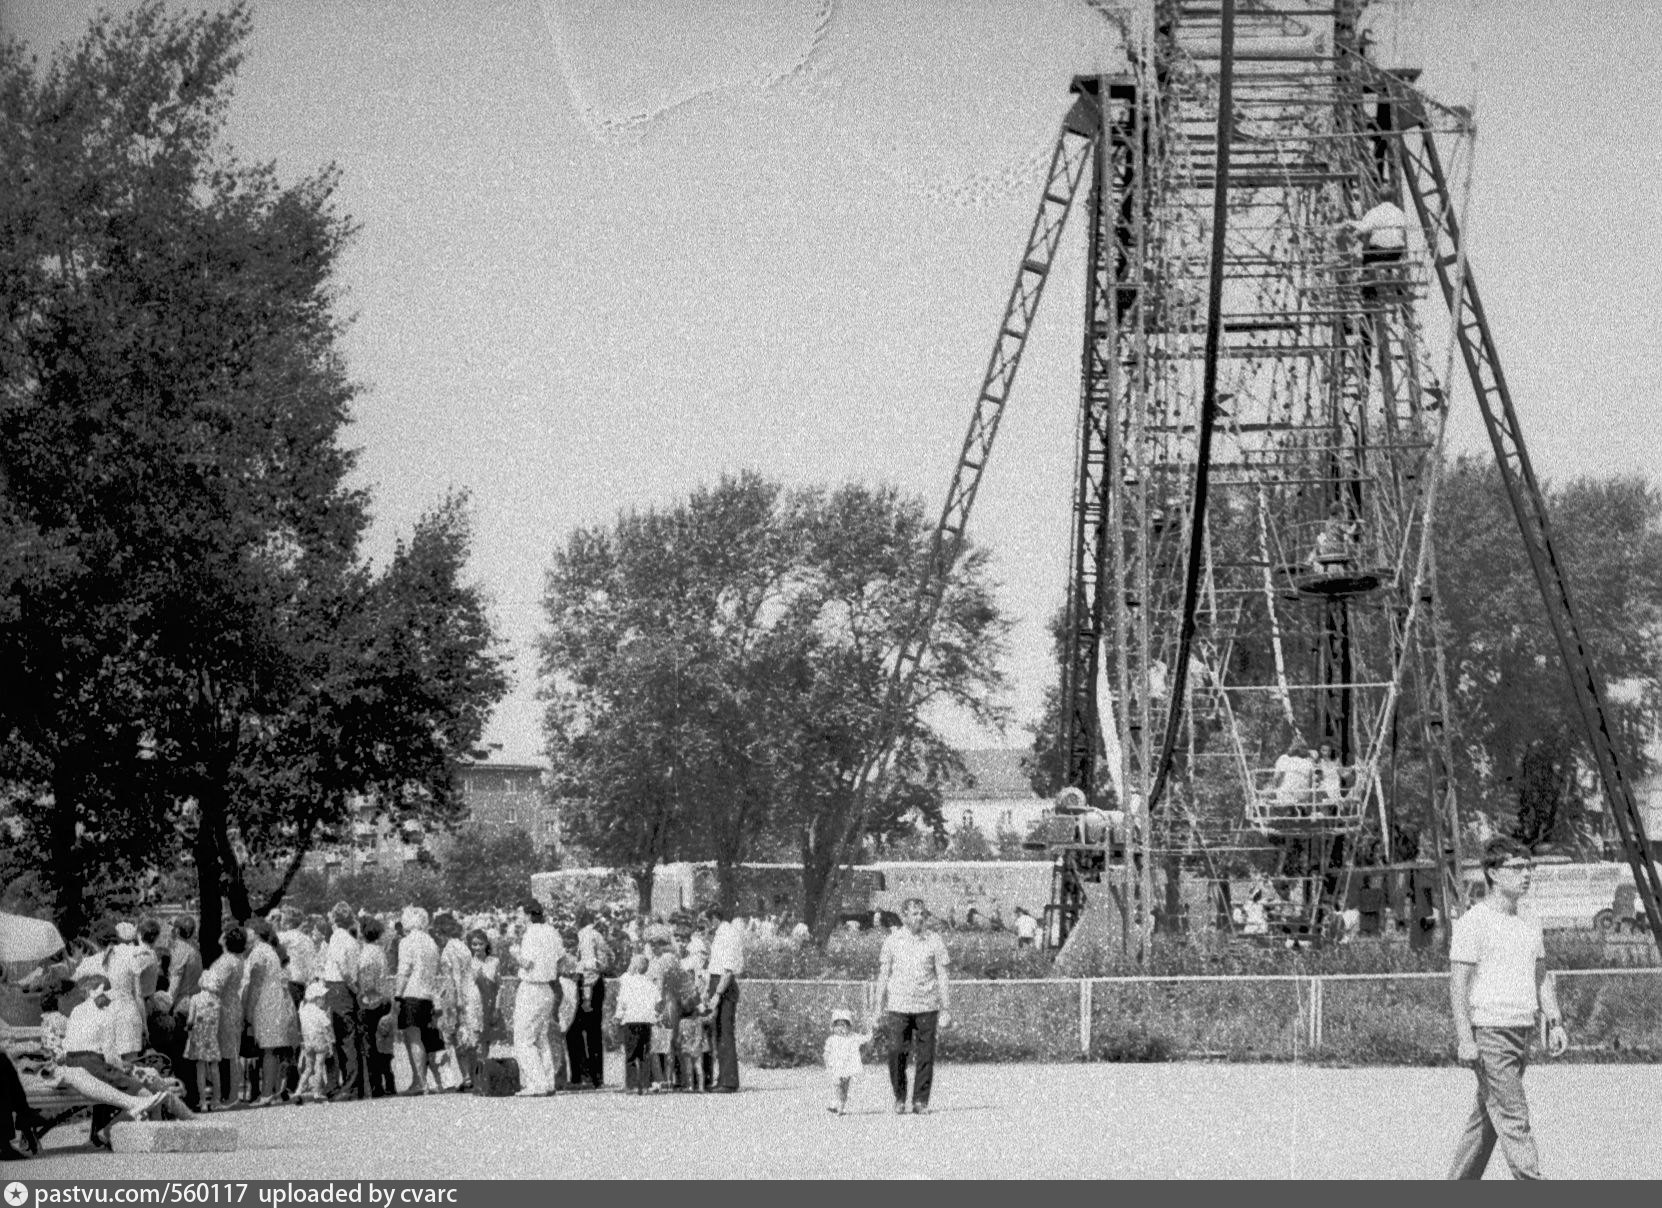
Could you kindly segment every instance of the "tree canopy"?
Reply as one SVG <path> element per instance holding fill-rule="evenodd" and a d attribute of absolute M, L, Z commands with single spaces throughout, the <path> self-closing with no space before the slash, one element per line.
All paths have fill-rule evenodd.
<path fill-rule="evenodd" d="M 1600 800 L 1593 762 L 1561 656 L 1552 634 L 1498 469 L 1487 456 L 1454 460 L 1443 479 L 1437 540 L 1442 639 L 1447 656 L 1461 809 L 1481 811 L 1528 842 L 1587 846 L 1597 829 L 1586 812 Z M 1556 547 L 1585 641 L 1603 684 L 1623 768 L 1631 779 L 1648 771 L 1644 740 L 1662 724 L 1662 492 L 1640 475 L 1579 478 L 1543 489 Z"/>
<path fill-rule="evenodd" d="M 273 165 L 241 162 L 222 138 L 250 13 L 240 4 L 218 13 L 171 17 L 159 2 L 104 15 L 44 68 L 11 42 L 0 51 L 0 547 L 0 752 L 7 802 L 69 928 L 109 885 L 188 857 L 198 870 L 205 939 L 213 943 L 223 893 L 239 918 L 253 910 L 241 871 L 248 859 L 292 859 L 345 822 L 351 796 L 370 792 L 389 809 L 452 814 L 449 767 L 476 742 L 485 711 L 505 686 L 478 591 L 460 585 L 469 535 L 463 499 L 442 501 L 377 575 L 360 555 L 369 499 L 348 482 L 355 456 L 340 440 L 359 389 L 344 364 L 336 271 L 355 226 L 336 209 L 333 167 L 285 185 Z"/>
<path fill-rule="evenodd" d="M 803 915 L 812 927 L 825 917 L 841 835 L 852 826 L 863 840 L 894 834 L 916 813 L 939 824 L 940 788 L 956 757 L 925 718 L 932 704 L 949 701 L 987 722 L 1001 717 L 993 700 L 1006 625 L 993 602 L 984 553 L 971 549 L 958 563 L 903 723 L 892 772 L 869 803 L 855 792 L 860 765 L 882 729 L 889 672 L 910 612 L 930 533 L 922 505 L 889 489 L 858 486 L 790 491 L 750 473 L 698 491 L 672 508 L 624 515 L 610 528 L 578 531 L 556 555 L 547 580 L 542 665 L 550 754 L 568 809 L 569 836 L 600 859 L 629 868 L 644 886 L 657 862 L 675 858 L 712 859 L 729 902 L 737 865 L 749 859 L 794 856 L 804 865 Z"/>

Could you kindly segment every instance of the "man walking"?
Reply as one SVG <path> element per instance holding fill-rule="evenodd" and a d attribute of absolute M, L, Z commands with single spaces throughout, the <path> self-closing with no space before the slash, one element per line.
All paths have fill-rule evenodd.
<path fill-rule="evenodd" d="M 703 1009 L 714 1011 L 714 1036 L 717 1070 L 714 1091 L 718 1093 L 734 1093 L 740 1088 L 736 1042 L 736 1013 L 739 997 L 739 982 L 744 966 L 743 934 L 729 910 L 714 906 L 706 914 L 719 923 L 712 938 L 707 969 L 707 986 L 702 1001 Z"/>
<path fill-rule="evenodd" d="M 903 906 L 902 927 L 889 934 L 882 947 L 876 999 L 888 1037 L 890 1078 L 896 1114 L 908 1112 L 907 1057 L 913 1058 L 915 1076 L 910 1107 L 914 1114 L 929 1113 L 937 1029 L 950 1027 L 948 967 L 950 957 L 939 933 L 923 931 L 927 911 L 921 898 L 909 898 Z"/>
<path fill-rule="evenodd" d="M 1533 863 L 1527 850 L 1514 840 L 1502 837 L 1487 843 L 1482 863 L 1488 890 L 1486 897 L 1455 922 L 1450 949 L 1450 989 L 1459 1061 L 1473 1066 L 1477 1079 L 1476 1102 L 1457 1146 L 1449 1178 L 1481 1179 L 1497 1140 L 1514 1178 L 1541 1179 L 1522 1081 L 1538 1012 L 1546 1017 L 1549 1055 L 1560 1055 L 1569 1047 L 1552 979 L 1547 975 L 1541 923 L 1519 904 L 1529 888 Z"/>

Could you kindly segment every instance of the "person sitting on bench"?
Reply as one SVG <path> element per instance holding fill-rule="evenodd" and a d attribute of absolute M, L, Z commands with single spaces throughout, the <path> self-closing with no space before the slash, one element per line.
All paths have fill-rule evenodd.
<path fill-rule="evenodd" d="M 73 1088 L 93 1102 L 91 1141 L 96 1147 L 109 1148 L 109 1128 L 120 1116 L 136 1121 L 155 1108 L 166 1106 L 182 1119 L 191 1115 L 181 1104 L 172 1103 L 169 1092 L 152 1090 L 131 1072 L 110 1060 L 109 1050 L 115 1039 L 110 1009 L 109 978 L 98 968 L 86 963 L 76 972 L 76 986 L 86 997 L 70 1012 L 62 1032 L 62 1056 L 56 1061 L 60 1082 Z M 43 1037 L 54 1034 L 43 1027 Z"/>

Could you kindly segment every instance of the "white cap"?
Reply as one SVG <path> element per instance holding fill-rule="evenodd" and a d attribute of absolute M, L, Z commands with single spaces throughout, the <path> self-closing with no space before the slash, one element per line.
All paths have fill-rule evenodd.
<path fill-rule="evenodd" d="M 850 1012 L 842 1009 L 832 1011 L 831 1021 L 834 1026 L 837 1023 L 846 1023 L 852 1025 L 852 1016 Z"/>

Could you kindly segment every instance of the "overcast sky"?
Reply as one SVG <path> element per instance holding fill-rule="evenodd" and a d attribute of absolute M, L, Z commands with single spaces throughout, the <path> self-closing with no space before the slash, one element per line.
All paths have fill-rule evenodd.
<path fill-rule="evenodd" d="M 366 386 L 349 433 L 376 504 L 372 551 L 379 556 L 452 486 L 472 492 L 477 534 L 471 573 L 489 589 L 500 629 L 516 650 L 516 688 L 489 731 L 509 758 L 540 752 L 533 646 L 544 569 L 574 526 L 607 524 L 625 507 L 667 503 L 724 472 L 750 468 L 791 483 L 890 480 L 940 506 L 1038 195 L 1041 173 L 1075 74 L 1114 69 L 1118 41 L 1081 0 L 260 0 L 229 136 L 247 158 L 273 158 L 290 179 L 333 160 L 343 169 L 342 205 L 364 228 L 343 266 L 351 367 Z M 1385 61 L 1423 67 L 1422 86 L 1447 102 L 1475 105 L 1480 134 L 1469 222 L 1471 256 L 1538 471 L 1549 478 L 1625 470 L 1657 476 L 1658 281 L 1662 279 L 1662 109 L 1654 83 L 1662 4 L 1398 0 L 1373 5 Z M 972 518 L 972 537 L 993 549 L 1005 606 L 1018 623 L 1009 665 L 1017 724 L 1003 739 L 948 726 L 964 745 L 1020 745 L 1052 670 L 1042 624 L 1065 590 L 1083 249 L 1067 243 Z M 86 0 L 0 0 L 0 27 L 44 51 L 77 33 L 96 6 Z M 1469 404 L 1451 425 L 1456 449 L 1485 447 Z"/>

